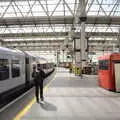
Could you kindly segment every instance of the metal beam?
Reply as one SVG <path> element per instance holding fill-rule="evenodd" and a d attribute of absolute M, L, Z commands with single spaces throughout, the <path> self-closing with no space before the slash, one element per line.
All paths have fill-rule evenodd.
<path fill-rule="evenodd" d="M 59 49 L 60 47 L 60 45 L 48 45 L 42 44 L 40 45 L 36 44 L 38 45 L 34 44 L 29 45 L 31 44 L 28 45 L 26 44 L 27 45 L 19 44 L 17 43 L 16 45 L 11 43 L 7 44 L 5 44 L 3 45 L 9 48 L 14 48 L 14 47 L 22 50 L 29 51 L 37 51 L 35 50 L 42 51 L 54 51 Z M 104 51 L 102 50 L 107 51 L 113 51 L 113 47 L 116 47 L 116 44 L 115 46 L 111 44 L 104 44 L 106 45 L 100 44 L 93 44 L 89 43 L 88 45 L 89 49 L 89 51 L 94 51 L 98 50 L 99 51 Z M 69 49 L 70 47 L 72 51 L 72 46 L 70 45 L 69 44 Z"/>
<path fill-rule="evenodd" d="M 55 34 L 52 32 L 45 32 L 47 33 L 43 32 L 38 32 L 34 33 L 4 33 L 0 34 L 0 38 L 3 39 L 1 38 L 6 39 L 7 39 L 11 38 L 9 39 L 14 38 L 12 39 L 16 38 L 14 39 L 19 38 L 28 38 L 35 37 L 39 37 L 43 38 L 45 35 L 46 39 L 47 37 L 51 38 L 49 37 L 55 37 Z M 120 35 L 119 33 L 115 32 L 86 32 L 86 37 L 97 36 L 112 36 L 110 37 L 115 36 L 116 36 L 116 37 Z M 57 36 L 60 37 L 64 37 L 68 36 L 68 32 L 56 32 Z M 78 31 L 77 33 L 75 33 L 76 38 L 79 38 L 80 34 Z"/>
<path fill-rule="evenodd" d="M 107 44 L 105 43 L 110 44 L 114 44 L 112 43 L 117 44 L 118 44 L 118 41 L 116 40 L 88 40 L 88 43 L 91 44 L 98 44 L 96 45 L 103 44 Z"/>
<path fill-rule="evenodd" d="M 105 47 L 92 46 L 89 47 L 89 52 L 93 52 L 104 51 L 113 51 L 113 46 Z"/>
<path fill-rule="evenodd" d="M 19 37 L 29 38 L 32 37 L 44 37 L 45 35 L 45 37 L 49 36 L 50 38 L 50 36 L 55 37 L 55 34 L 52 32 L 35 32 L 33 33 L 6 33 L 0 34 L 0 37 L 8 38 L 11 37 L 9 38 L 13 37 L 12 38 L 16 37 L 14 38 Z M 56 32 L 57 36 L 61 36 L 59 37 L 64 36 L 68 36 L 68 32 Z"/>
<path fill-rule="evenodd" d="M 54 51 L 58 50 L 58 47 L 53 47 L 55 48 L 49 47 L 50 48 L 46 47 L 38 47 L 40 46 L 36 47 L 38 46 L 34 47 L 36 46 L 32 47 L 33 46 L 29 47 L 25 46 L 26 47 L 22 46 L 24 47 L 18 46 L 16 48 L 21 50 L 28 51 Z M 92 46 L 89 46 L 89 51 L 95 51 L 93 52 L 100 51 L 104 51 L 102 50 L 107 51 L 113 51 L 113 46 L 105 47 L 99 47 L 94 45 L 90 45 Z M 12 48 L 16 46 L 14 46 L 7 46 L 5 47 Z"/>
<path fill-rule="evenodd" d="M 10 47 L 35 47 L 46 48 L 50 49 L 48 48 L 54 48 L 52 49 L 56 48 L 59 48 L 61 46 L 59 45 L 33 45 L 35 44 L 31 45 L 18 45 L 20 44 L 14 45 L 10 44 L 5 46 Z"/>
<path fill-rule="evenodd" d="M 52 48 L 53 47 L 49 48 L 45 47 L 44 48 L 38 47 L 18 47 L 20 46 L 16 47 L 17 49 L 25 51 L 55 51 L 59 48 L 56 47 Z M 14 48 L 11 46 L 6 46 L 6 47 L 10 48 Z"/>
<path fill-rule="evenodd" d="M 51 24 L 64 24 L 64 20 L 66 20 L 66 24 L 73 24 L 74 17 L 72 16 L 64 16 L 66 17 L 60 16 L 54 16 L 46 17 L 48 16 L 44 16 L 40 17 L 23 17 L 25 18 L 21 17 L 17 17 L 1 18 L 0 21 L 0 26 L 4 26 L 4 24 L 5 22 L 7 26 L 14 25 L 32 25 L 37 24 L 35 25 L 44 24 L 49 24 L 49 21 L 51 21 Z M 109 16 L 110 17 L 106 16 L 87 16 L 87 19 L 86 24 L 113 24 L 120 25 L 120 16 L 111 16 L 113 17 Z"/>
<path fill-rule="evenodd" d="M 31 40 L 29 41 L 4 41 L 4 43 L 6 45 L 13 45 L 11 46 L 18 45 L 26 45 L 24 44 L 29 45 L 31 45 L 32 43 L 33 46 L 37 44 L 38 45 L 44 45 L 42 46 L 47 45 L 45 46 L 49 45 L 47 46 L 55 45 L 59 45 L 65 42 L 64 41 L 63 39 L 62 41 L 60 40 L 55 41 L 57 40 L 53 41 L 47 40 L 44 41 L 44 40 L 37 41 Z M 88 44 L 91 45 L 105 45 L 108 44 L 106 45 L 116 44 L 117 46 L 118 42 L 117 40 L 88 40 Z M 0 41 L 1 42 L 3 42 L 3 41 Z M 70 46 L 70 43 L 69 44 Z"/>
<path fill-rule="evenodd" d="M 4 42 L 4 45 L 8 47 L 38 47 L 45 48 L 43 47 L 49 48 L 54 47 L 52 48 L 57 47 L 59 48 L 62 44 L 62 42 L 60 43 L 51 43 L 47 42 L 43 43 L 44 42 L 37 42 L 39 43 L 35 42 L 26 42 L 20 41 L 22 42 L 18 41 L 20 42 L 16 41 L 18 42 L 12 42 L 8 41 L 10 42 Z M 105 47 L 116 46 L 117 45 L 117 41 L 112 41 L 108 40 L 104 41 L 98 41 L 90 40 L 88 43 L 89 46 L 93 46 L 94 48 L 94 46 L 99 47 Z M 72 47 L 72 44 L 69 44 L 69 47 Z"/>
<path fill-rule="evenodd" d="M 118 44 L 114 43 L 115 44 L 111 43 L 103 43 L 105 44 L 101 43 L 96 43 L 98 42 L 94 43 L 88 43 L 89 46 L 93 46 L 104 47 L 108 47 L 116 45 L 115 46 Z"/>
<path fill-rule="evenodd" d="M 64 39 L 60 39 L 62 40 L 18 40 L 20 41 L 16 40 L 8 41 L 4 41 L 5 44 L 10 43 L 11 44 L 16 43 L 20 44 L 21 43 L 52 43 L 50 44 L 57 43 L 63 43 L 64 41 Z M 2 41 L 3 41 L 3 40 L 2 39 Z"/>

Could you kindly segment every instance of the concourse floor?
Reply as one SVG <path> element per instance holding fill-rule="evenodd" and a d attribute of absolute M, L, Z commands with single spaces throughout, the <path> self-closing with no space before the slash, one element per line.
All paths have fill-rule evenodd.
<path fill-rule="evenodd" d="M 49 86 L 47 90 L 44 94 L 45 94 L 45 104 L 40 104 L 34 103 L 30 109 L 21 117 L 21 120 L 120 120 L 120 93 L 118 93 L 110 92 L 106 90 L 99 87 L 97 83 L 97 76 L 91 75 L 84 75 L 82 80 L 80 77 L 70 74 L 68 70 L 63 68 L 57 68 L 57 71 L 54 80 L 50 82 Z"/>

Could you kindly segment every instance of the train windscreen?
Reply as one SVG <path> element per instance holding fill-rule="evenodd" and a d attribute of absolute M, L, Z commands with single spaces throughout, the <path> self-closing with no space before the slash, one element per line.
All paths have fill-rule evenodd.
<path fill-rule="evenodd" d="M 108 70 L 108 60 L 99 60 L 99 70 Z"/>

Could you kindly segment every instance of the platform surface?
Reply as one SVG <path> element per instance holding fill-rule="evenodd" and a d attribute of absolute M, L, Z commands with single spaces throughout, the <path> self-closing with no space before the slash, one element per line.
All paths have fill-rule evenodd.
<path fill-rule="evenodd" d="M 91 75 L 84 75 L 83 80 L 79 77 L 72 74 L 70 74 L 68 70 L 63 68 L 58 68 L 56 73 L 55 78 L 50 84 L 47 91 L 43 94 L 45 94 L 45 104 L 38 104 L 35 102 L 29 110 L 22 116 L 20 120 L 120 120 L 120 93 L 118 93 L 110 92 L 106 90 L 99 87 L 97 81 L 97 76 Z"/>

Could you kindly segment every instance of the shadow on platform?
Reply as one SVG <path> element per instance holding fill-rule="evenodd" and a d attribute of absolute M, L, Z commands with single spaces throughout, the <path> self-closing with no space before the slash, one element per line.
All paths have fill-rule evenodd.
<path fill-rule="evenodd" d="M 44 104 L 40 103 L 41 108 L 42 108 L 47 111 L 56 111 L 57 109 L 58 108 L 54 105 L 45 101 Z"/>

